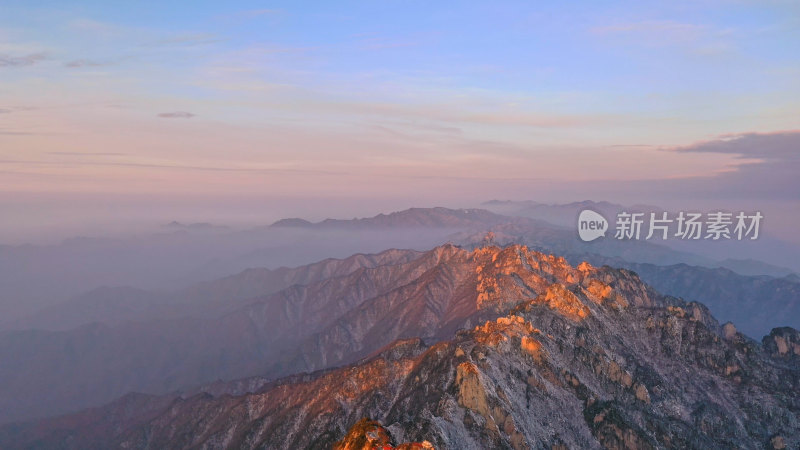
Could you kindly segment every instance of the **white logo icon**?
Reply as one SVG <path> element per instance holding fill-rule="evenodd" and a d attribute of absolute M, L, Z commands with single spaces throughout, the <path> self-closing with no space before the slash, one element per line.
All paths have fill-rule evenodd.
<path fill-rule="evenodd" d="M 578 231 L 580 239 L 587 242 L 592 241 L 600 237 L 604 237 L 606 232 L 608 229 L 608 222 L 603 216 L 596 212 L 591 210 L 582 210 L 578 218 Z"/>

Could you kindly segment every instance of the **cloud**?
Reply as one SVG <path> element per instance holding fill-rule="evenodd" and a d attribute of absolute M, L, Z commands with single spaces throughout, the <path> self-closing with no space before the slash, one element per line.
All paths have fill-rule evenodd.
<path fill-rule="evenodd" d="M 484 125 L 532 127 L 537 128 L 563 128 L 578 127 L 602 124 L 614 120 L 615 116 L 605 115 L 554 114 L 554 113 L 505 108 L 501 105 L 477 111 L 468 104 L 437 103 L 417 104 L 404 104 L 385 102 L 370 102 L 326 101 L 311 101 L 307 105 L 318 111 L 334 112 L 338 114 L 347 113 L 367 116 L 373 118 L 377 116 L 394 120 L 438 122 L 449 124 L 470 123 Z"/>
<path fill-rule="evenodd" d="M 172 112 L 166 112 L 158 114 L 158 117 L 165 118 L 184 118 L 186 119 L 191 118 L 197 116 L 194 114 L 189 112 L 183 111 L 176 111 Z"/>
<path fill-rule="evenodd" d="M 561 183 L 558 188 L 564 192 L 590 192 L 597 197 L 632 202 L 681 204 L 680 208 L 707 206 L 717 208 L 734 205 L 748 209 L 764 208 L 775 203 L 800 201 L 800 143 L 800 129 L 767 133 L 749 132 L 716 136 L 712 139 L 680 146 L 660 147 L 652 150 L 686 155 L 686 167 L 692 167 L 691 154 L 720 154 L 733 156 L 734 163 L 716 170 L 683 177 L 657 178 L 628 181 L 622 180 L 610 180 L 574 182 L 567 186 Z"/>
<path fill-rule="evenodd" d="M 25 136 L 38 135 L 43 133 L 33 133 L 31 132 L 17 131 L 0 129 L 0 135 L 7 136 Z"/>
<path fill-rule="evenodd" d="M 791 130 L 768 133 L 759 133 L 755 132 L 723 135 L 714 140 L 700 142 L 681 147 L 667 148 L 663 150 L 687 153 L 709 153 L 732 154 L 740 158 L 756 158 L 771 161 L 795 162 L 800 161 L 800 130 Z"/>
<path fill-rule="evenodd" d="M 766 133 L 753 132 L 722 135 L 713 140 L 698 142 L 684 146 L 665 148 L 660 150 L 681 153 L 712 153 L 733 155 L 742 163 L 733 165 L 726 170 L 709 176 L 674 181 L 672 188 L 676 191 L 686 192 L 696 195 L 700 193 L 710 193 L 716 196 L 735 198 L 757 198 L 763 200 L 800 200 L 800 179 L 797 175 L 800 171 L 800 129 Z"/>
<path fill-rule="evenodd" d="M 255 17 L 265 15 L 272 15 L 281 13 L 281 10 L 275 9 L 257 9 L 253 10 L 243 11 L 241 14 L 246 17 Z"/>
<path fill-rule="evenodd" d="M 12 56 L 5 54 L 0 54 L 0 67 L 13 67 L 30 66 L 42 61 L 48 59 L 47 55 L 43 52 L 39 52 L 21 56 Z"/>
<path fill-rule="evenodd" d="M 224 41 L 216 35 L 208 33 L 193 33 L 191 34 L 187 34 L 177 35 L 159 40 L 152 44 L 156 46 L 189 46 L 210 44 Z"/>
<path fill-rule="evenodd" d="M 101 22 L 96 20 L 85 18 L 82 18 L 71 21 L 68 26 L 73 29 L 88 32 L 97 35 L 97 34 L 108 35 L 119 33 L 122 28 L 118 25 L 109 23 Z"/>
<path fill-rule="evenodd" d="M 591 31 L 597 34 L 637 33 L 657 34 L 668 35 L 695 36 L 707 30 L 707 27 L 700 25 L 670 21 L 641 21 L 603 26 L 592 28 Z"/>
<path fill-rule="evenodd" d="M 684 48 L 690 55 L 706 57 L 726 55 L 737 51 L 733 40 L 740 31 L 729 28 L 720 28 L 710 25 L 689 23 L 667 20 L 646 20 L 595 27 L 588 30 L 594 35 L 614 40 L 625 45 L 652 47 L 677 46 Z"/>
<path fill-rule="evenodd" d="M 337 175 L 350 174 L 350 172 L 342 171 L 280 167 L 275 168 L 267 167 L 260 168 L 248 167 L 194 166 L 196 165 L 148 163 L 126 162 L 84 161 L 48 161 L 26 160 L 0 159 L 0 164 L 8 164 L 23 167 L 54 167 L 58 168 L 73 167 L 121 167 L 151 169 L 159 169 L 189 171 L 223 172 L 263 174 L 300 174 L 323 175 Z"/>
<path fill-rule="evenodd" d="M 92 67 L 98 67 L 110 65 L 110 63 L 90 60 L 84 59 L 79 59 L 70 61 L 64 63 L 65 67 L 73 68 Z"/>
<path fill-rule="evenodd" d="M 400 39 L 394 39 L 389 37 L 377 36 L 371 36 L 359 40 L 358 47 L 361 50 L 380 50 L 416 46 L 421 45 L 419 41 Z"/>
<path fill-rule="evenodd" d="M 48 154 L 66 156 L 121 156 L 126 155 L 125 153 L 113 152 L 79 152 L 57 151 L 53 151 L 51 152 L 47 152 Z"/>
<path fill-rule="evenodd" d="M 258 19 L 263 20 L 273 21 L 283 15 L 285 11 L 278 9 L 271 9 L 266 8 L 262 9 L 254 9 L 239 11 L 238 12 L 222 14 L 215 17 L 216 21 L 220 22 L 226 26 L 235 26 L 247 21 Z"/>

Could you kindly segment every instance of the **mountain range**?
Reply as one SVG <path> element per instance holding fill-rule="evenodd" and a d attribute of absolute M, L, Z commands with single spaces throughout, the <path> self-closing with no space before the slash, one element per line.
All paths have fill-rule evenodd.
<path fill-rule="evenodd" d="M 314 223 L 298 218 L 282 219 L 269 226 L 273 228 L 282 227 L 328 229 L 344 228 L 348 229 L 399 228 L 451 228 L 455 229 L 474 228 L 481 228 L 511 221 L 511 217 L 496 214 L 484 209 L 453 209 L 441 207 L 433 208 L 411 208 L 406 210 L 385 214 L 381 213 L 373 217 L 348 219 L 326 219 L 320 222 Z"/>
<path fill-rule="evenodd" d="M 0 370 L 0 423 L 35 418 L 102 404 L 132 391 L 160 394 L 254 376 L 258 383 L 300 371 L 315 370 L 352 362 L 370 350 L 360 341 L 368 340 L 386 344 L 393 338 L 416 337 L 437 341 L 496 312 L 490 308 L 474 309 L 461 289 L 471 292 L 466 264 L 417 250 L 391 250 L 373 254 L 358 254 L 342 259 L 330 259 L 293 268 L 255 268 L 169 292 L 129 287 L 102 287 L 7 323 L 0 335 L 0 356 L 6 364 Z M 503 245 L 525 244 L 539 252 L 560 254 L 578 266 L 582 261 L 631 269 L 662 293 L 706 304 L 721 321 L 733 321 L 742 333 L 758 340 L 776 326 L 800 326 L 799 283 L 793 277 L 745 276 L 728 270 L 672 262 L 693 257 L 647 242 L 606 240 L 588 245 L 577 241 L 574 231 L 529 218 L 511 218 L 480 210 L 416 209 L 355 221 L 324 221 L 312 226 L 334 227 L 336 233 L 372 233 L 373 226 L 390 230 L 446 230 L 448 239 L 466 250 L 480 248 L 491 242 Z M 436 287 L 431 306 L 408 301 L 407 297 L 431 296 Z M 412 277 L 439 266 L 425 281 Z M 292 223 L 284 223 L 276 228 L 292 231 Z M 362 304 L 364 309 L 349 309 Z"/>
<path fill-rule="evenodd" d="M 744 275 L 766 275 L 781 277 L 800 272 L 800 267 L 796 256 L 800 250 L 800 245 L 772 236 L 770 230 L 767 226 L 759 232 L 759 238 L 753 241 L 723 240 L 724 241 L 670 239 L 661 241 L 660 245 L 682 253 L 684 257 L 692 255 L 693 259 L 684 259 L 680 262 L 711 267 L 724 267 Z M 506 201 L 492 200 L 480 205 L 493 212 L 513 217 L 526 217 L 562 227 L 574 228 L 580 212 L 586 209 L 601 213 L 612 225 L 620 212 L 642 213 L 647 217 L 651 213 L 668 213 L 670 217 L 675 218 L 678 212 L 652 205 L 624 205 L 603 201 L 595 201 L 587 200 L 563 204 L 549 204 L 532 201 Z M 659 264 L 669 264 L 674 262 L 662 261 L 635 261 Z"/>
<path fill-rule="evenodd" d="M 381 293 L 408 271 L 419 270 L 434 262 L 429 258 L 413 265 L 420 253 L 389 250 L 377 255 L 356 255 L 343 260 L 328 260 L 295 269 L 271 271 L 247 271 L 235 276 L 196 286 L 179 293 L 179 299 L 160 303 L 157 298 L 149 301 L 150 309 L 140 311 L 140 317 L 123 321 L 119 314 L 128 311 L 129 307 L 113 311 L 114 320 L 110 324 L 95 322 L 64 331 L 29 329 L 0 333 L 0 358 L 4 363 L 0 368 L 0 422 L 55 412 L 59 413 L 105 402 L 130 391 L 162 392 L 211 381 L 220 378 L 228 379 L 261 373 L 283 348 L 281 332 L 288 329 L 300 337 L 312 334 L 317 328 L 303 329 L 293 327 L 309 312 L 297 304 L 304 299 L 318 301 L 323 294 L 330 297 L 325 314 L 330 314 L 370 295 Z M 71 305 L 44 317 L 57 322 L 59 313 L 76 309 Z M 89 311 L 93 305 L 104 303 L 101 296 L 99 303 L 88 302 Z M 338 316 L 321 317 L 323 323 Z M 257 291 L 261 296 L 250 298 Z"/>
<path fill-rule="evenodd" d="M 7 448 L 371 448 L 373 444 L 443 448 L 796 448 L 800 443 L 800 332 L 789 327 L 775 328 L 759 343 L 738 332 L 733 324 L 720 325 L 704 305 L 662 295 L 639 279 L 635 272 L 583 263 L 573 267 L 563 258 L 535 251 L 521 245 L 487 246 L 466 249 L 447 244 L 412 257 L 398 251 L 373 267 L 358 267 L 348 273 L 293 286 L 249 303 L 206 324 L 207 347 L 233 332 L 259 339 L 261 354 L 250 354 L 261 372 L 279 376 L 247 378 L 163 395 L 128 394 L 104 406 L 59 417 L 0 427 L 0 446 Z M 214 363 L 228 369 L 233 361 L 222 354 Z M 233 340 L 239 350 L 249 348 L 247 338 Z M 184 352 L 170 356 L 185 359 Z"/>
<path fill-rule="evenodd" d="M 634 271 L 646 282 L 661 292 L 688 300 L 702 301 L 714 314 L 719 320 L 736 323 L 738 328 L 746 335 L 757 338 L 769 333 L 778 323 L 800 327 L 800 283 L 793 275 L 778 278 L 766 276 L 745 276 L 724 268 L 712 268 L 678 264 L 665 266 L 642 263 L 634 263 L 615 258 L 610 258 L 584 254 L 567 258 L 573 262 L 588 261 L 594 264 L 626 268 Z"/>

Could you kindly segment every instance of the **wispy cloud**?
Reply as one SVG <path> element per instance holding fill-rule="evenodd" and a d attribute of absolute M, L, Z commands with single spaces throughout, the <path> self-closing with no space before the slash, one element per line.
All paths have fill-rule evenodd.
<path fill-rule="evenodd" d="M 607 146 L 610 148 L 651 148 L 656 146 L 649 144 L 648 144 L 615 144 Z"/>
<path fill-rule="evenodd" d="M 612 116 L 555 114 L 534 111 L 518 110 L 505 110 L 501 107 L 494 108 L 482 111 L 471 111 L 463 105 L 449 104 L 423 104 L 403 105 L 394 103 L 360 102 L 336 102 L 328 103 L 320 102 L 313 105 L 320 110 L 324 109 L 341 113 L 346 111 L 353 114 L 388 117 L 406 120 L 418 120 L 423 119 L 430 122 L 461 123 L 468 123 L 486 125 L 536 127 L 537 128 L 554 128 L 577 127 L 597 124 L 612 120 Z"/>
<path fill-rule="evenodd" d="M 97 34 L 101 34 L 106 36 L 119 33 L 125 27 L 115 24 L 103 22 L 87 18 L 79 18 L 71 21 L 68 25 L 71 29 Z"/>
<path fill-rule="evenodd" d="M 186 34 L 176 35 L 153 42 L 152 45 L 157 46 L 188 46 L 203 45 L 221 42 L 225 40 L 217 35 L 209 33 L 192 33 L 190 34 Z"/>
<path fill-rule="evenodd" d="M 126 155 L 125 153 L 115 152 L 78 152 L 56 151 L 51 152 L 47 152 L 47 154 L 55 155 L 68 156 L 122 156 Z"/>
<path fill-rule="evenodd" d="M 79 161 L 47 161 L 0 159 L 0 164 L 7 164 L 19 167 L 54 167 L 58 168 L 69 167 L 122 167 L 135 168 L 192 171 L 223 172 L 265 174 L 318 174 L 336 175 L 346 174 L 350 172 L 341 171 L 278 167 L 263 167 L 259 168 L 251 167 L 219 167 L 176 164 L 125 162 Z"/>
<path fill-rule="evenodd" d="M 33 53 L 21 56 L 13 56 L 5 54 L 0 54 L 0 67 L 10 67 L 31 66 L 47 59 L 48 59 L 48 55 L 42 51 L 37 53 Z"/>
<path fill-rule="evenodd" d="M 0 129 L 0 135 L 7 136 L 27 136 L 38 135 L 42 133 L 25 132 L 23 131 L 17 131 Z"/>
<path fill-rule="evenodd" d="M 624 39 L 624 43 L 630 45 L 642 45 L 650 47 L 660 47 L 673 45 L 688 47 L 689 53 L 699 56 L 716 56 L 730 53 L 735 50 L 732 40 L 736 30 L 729 28 L 720 28 L 712 25 L 665 20 L 642 20 L 594 27 L 589 30 L 594 35 L 609 38 Z"/>
<path fill-rule="evenodd" d="M 597 34 L 636 33 L 683 35 L 685 36 L 699 33 L 704 31 L 708 28 L 706 26 L 689 23 L 685 23 L 666 20 L 668 21 L 644 21 L 621 23 L 596 27 L 592 28 L 591 31 Z"/>
<path fill-rule="evenodd" d="M 273 15 L 281 13 L 281 11 L 277 9 L 256 9 L 252 10 L 244 11 L 240 14 L 245 17 L 256 17 L 266 15 Z"/>
<path fill-rule="evenodd" d="M 189 112 L 183 111 L 175 111 L 173 112 L 168 112 L 160 113 L 159 112 L 158 117 L 165 118 L 184 118 L 186 119 L 191 118 L 197 116 L 194 114 Z"/>
<path fill-rule="evenodd" d="M 86 59 L 77 59 L 75 60 L 68 61 L 64 63 L 65 67 L 73 68 L 96 67 L 107 66 L 111 64 L 110 62 L 106 62 Z"/>
<path fill-rule="evenodd" d="M 261 8 L 257 9 L 249 9 L 247 10 L 218 15 L 216 19 L 228 25 L 239 23 L 243 21 L 254 19 L 260 17 L 267 17 L 271 19 L 283 14 L 285 12 L 279 9 L 265 8 Z"/>
<path fill-rule="evenodd" d="M 411 129 L 426 132 L 430 132 L 446 134 L 460 135 L 464 134 L 462 128 L 458 127 L 435 124 L 436 123 L 426 123 L 406 122 L 402 122 L 397 124 L 397 125 Z"/>
<path fill-rule="evenodd" d="M 420 45 L 419 41 L 404 39 L 397 39 L 379 36 L 371 36 L 359 39 L 358 47 L 363 50 L 379 50 L 396 48 L 409 47 Z"/>
<path fill-rule="evenodd" d="M 422 32 L 406 34 L 399 36 L 384 35 L 379 33 L 370 32 L 358 33 L 351 36 L 355 39 L 356 48 L 363 50 L 378 50 L 418 46 L 430 43 L 442 34 L 438 32 Z"/>

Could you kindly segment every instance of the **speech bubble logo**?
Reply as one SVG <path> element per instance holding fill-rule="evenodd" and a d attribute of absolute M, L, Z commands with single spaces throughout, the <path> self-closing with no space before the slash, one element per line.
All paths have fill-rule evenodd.
<path fill-rule="evenodd" d="M 608 229 L 608 222 L 603 216 L 596 212 L 591 210 L 584 210 L 579 214 L 578 221 L 578 232 L 580 239 L 586 242 L 592 241 L 600 237 L 604 237 L 606 232 Z"/>

